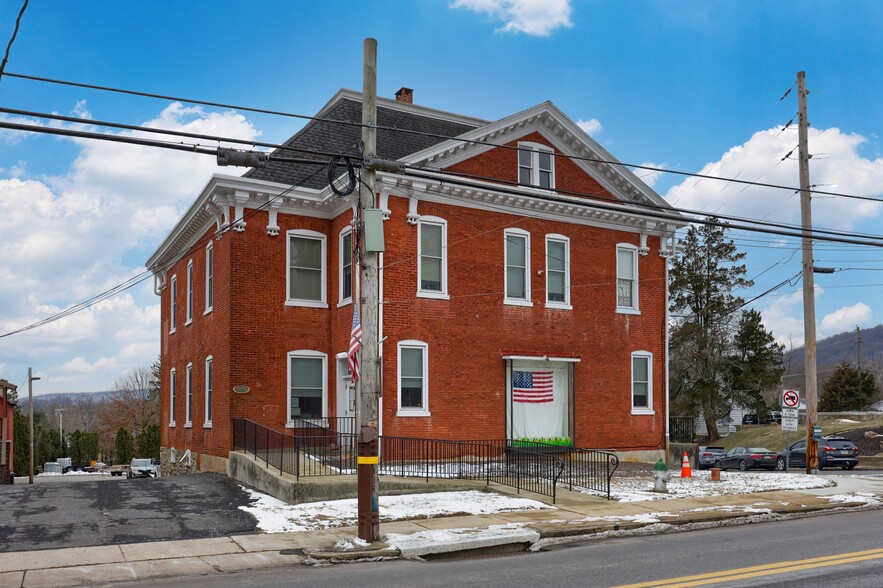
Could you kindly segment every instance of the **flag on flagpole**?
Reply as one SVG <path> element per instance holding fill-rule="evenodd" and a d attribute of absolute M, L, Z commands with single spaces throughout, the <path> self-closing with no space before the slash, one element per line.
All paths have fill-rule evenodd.
<path fill-rule="evenodd" d="M 552 371 L 513 371 L 513 401 L 520 403 L 547 403 L 554 401 L 553 388 L 553 375 Z"/>
<path fill-rule="evenodd" d="M 354 301 L 353 306 L 353 319 L 350 343 L 348 354 L 348 365 L 351 375 L 353 384 L 359 379 L 359 364 L 358 353 L 362 345 L 362 330 L 360 322 L 358 303 Z"/>

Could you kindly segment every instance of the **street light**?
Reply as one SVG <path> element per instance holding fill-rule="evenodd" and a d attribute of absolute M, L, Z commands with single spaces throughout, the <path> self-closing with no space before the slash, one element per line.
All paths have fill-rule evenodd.
<path fill-rule="evenodd" d="M 33 417 L 33 389 L 32 382 L 42 378 L 38 377 L 32 376 L 32 368 L 29 367 L 28 372 L 28 387 L 29 409 L 29 438 L 30 442 L 29 453 L 29 484 L 33 484 L 34 470 L 34 440 Z"/>

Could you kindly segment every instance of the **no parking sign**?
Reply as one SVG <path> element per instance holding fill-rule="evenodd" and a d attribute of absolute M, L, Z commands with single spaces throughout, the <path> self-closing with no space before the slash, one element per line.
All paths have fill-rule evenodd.
<path fill-rule="evenodd" d="M 799 391 L 795 390 L 784 390 L 782 393 L 780 404 L 782 408 L 786 408 L 797 409 L 800 403 L 800 395 Z"/>

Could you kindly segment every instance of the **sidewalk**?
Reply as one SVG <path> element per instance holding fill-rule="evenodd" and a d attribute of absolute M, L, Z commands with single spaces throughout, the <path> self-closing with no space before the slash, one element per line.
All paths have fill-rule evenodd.
<path fill-rule="evenodd" d="M 678 526 L 693 523 L 712 523 L 766 514 L 789 515 L 842 508 L 864 508 L 867 502 L 859 498 L 829 500 L 846 492 L 861 492 L 883 496 L 883 478 L 838 477 L 839 487 L 807 491 L 777 491 L 748 494 L 621 503 L 573 492 L 561 491 L 555 509 L 476 516 L 458 516 L 395 522 L 381 524 L 381 533 L 388 541 L 365 548 L 352 548 L 358 531 L 353 527 L 292 533 L 253 534 L 195 540 L 130 544 L 37 551 L 0 553 L 0 587 L 46 587 L 88 585 L 169 577 L 218 574 L 263 567 L 299 564 L 309 557 L 316 559 L 344 560 L 368 557 L 425 556 L 431 554 L 507 546 L 526 547 L 539 543 L 612 531 L 624 531 L 658 523 Z M 548 498 L 522 493 L 522 497 L 548 502 Z M 340 542 L 348 543 L 350 548 L 334 547 Z"/>

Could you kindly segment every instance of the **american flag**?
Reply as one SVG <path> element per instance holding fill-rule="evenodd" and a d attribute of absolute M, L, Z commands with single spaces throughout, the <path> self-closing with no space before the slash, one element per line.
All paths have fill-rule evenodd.
<path fill-rule="evenodd" d="M 554 401 L 553 390 L 553 373 L 550 371 L 514 371 L 513 376 L 513 401 L 523 403 L 545 403 Z"/>
<path fill-rule="evenodd" d="M 350 343 L 348 354 L 348 365 L 351 375 L 353 384 L 359 379 L 359 364 L 358 353 L 362 345 L 361 339 L 362 337 L 362 330 L 360 322 L 358 305 L 355 301 L 353 304 L 353 319 Z"/>

